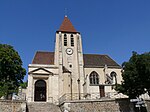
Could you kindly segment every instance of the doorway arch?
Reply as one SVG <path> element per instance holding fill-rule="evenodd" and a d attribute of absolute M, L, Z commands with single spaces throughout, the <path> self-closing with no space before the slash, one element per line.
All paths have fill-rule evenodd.
<path fill-rule="evenodd" d="M 46 82 L 43 80 L 38 80 L 35 82 L 35 86 L 34 97 L 34 101 L 46 101 Z"/>

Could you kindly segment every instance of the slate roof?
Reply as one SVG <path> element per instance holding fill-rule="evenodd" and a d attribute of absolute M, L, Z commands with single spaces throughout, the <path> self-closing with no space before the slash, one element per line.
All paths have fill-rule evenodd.
<path fill-rule="evenodd" d="M 76 33 L 77 31 L 76 30 L 67 16 L 65 16 L 63 21 L 58 31 L 65 32 L 69 32 Z"/>
<path fill-rule="evenodd" d="M 47 52 L 41 51 L 37 51 L 32 62 L 32 64 L 47 64 L 54 65 L 54 52 Z"/>
<path fill-rule="evenodd" d="M 120 65 L 119 65 L 112 59 L 107 55 L 91 54 L 83 54 L 84 63 L 84 67 L 87 68 L 103 67 L 106 65 L 109 67 L 115 68 L 118 67 L 116 68 L 121 68 Z M 47 64 L 54 65 L 54 52 L 49 52 L 37 51 L 32 62 L 32 64 Z"/>
<path fill-rule="evenodd" d="M 85 69 L 87 67 L 104 67 L 106 65 L 109 67 L 121 68 L 120 65 L 119 65 L 112 59 L 107 55 L 92 54 L 83 54 L 84 65 Z"/>

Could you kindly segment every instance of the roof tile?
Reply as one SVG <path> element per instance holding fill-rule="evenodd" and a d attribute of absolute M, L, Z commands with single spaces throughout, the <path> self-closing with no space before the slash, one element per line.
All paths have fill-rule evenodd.
<path fill-rule="evenodd" d="M 112 59 L 107 55 L 92 54 L 85 54 L 83 55 L 84 63 L 84 67 L 99 67 L 107 65 L 109 67 L 119 67 L 120 69 L 120 65 L 119 65 Z"/>
<path fill-rule="evenodd" d="M 91 68 L 96 67 L 104 67 L 106 65 L 109 67 L 114 67 L 121 68 L 120 65 L 119 65 L 112 59 L 107 55 L 93 54 L 83 54 L 84 66 L 85 67 Z M 32 62 L 32 64 L 47 64 L 54 65 L 54 52 L 49 52 L 37 51 Z"/>
<path fill-rule="evenodd" d="M 78 32 L 76 30 L 67 16 L 65 16 L 63 21 L 58 31 L 67 32 Z"/>
<path fill-rule="evenodd" d="M 32 62 L 32 64 L 47 64 L 54 65 L 54 52 L 49 52 L 37 51 Z"/>

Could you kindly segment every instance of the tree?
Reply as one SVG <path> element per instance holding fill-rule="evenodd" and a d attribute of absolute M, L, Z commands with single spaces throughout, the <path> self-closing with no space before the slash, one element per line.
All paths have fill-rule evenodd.
<path fill-rule="evenodd" d="M 122 65 L 123 70 L 122 73 L 123 80 L 121 84 L 116 86 L 116 90 L 120 92 L 129 96 L 129 98 L 134 98 L 139 97 L 139 95 L 143 94 L 147 92 L 148 92 L 149 96 L 150 94 L 150 85 L 149 87 L 150 81 L 150 52 L 142 54 L 138 54 L 135 52 L 134 51 L 131 57 L 128 62 L 124 62 Z"/>
<path fill-rule="evenodd" d="M 17 91 L 18 88 L 21 82 L 22 84 L 24 76 L 26 74 L 26 70 L 22 67 L 22 61 L 17 51 L 15 51 L 13 47 L 9 45 L 4 44 L 0 44 L 0 97 L 2 96 L 6 96 L 10 93 Z"/>
<path fill-rule="evenodd" d="M 24 89 L 26 89 L 28 84 L 28 82 L 24 82 L 19 85 Z"/>

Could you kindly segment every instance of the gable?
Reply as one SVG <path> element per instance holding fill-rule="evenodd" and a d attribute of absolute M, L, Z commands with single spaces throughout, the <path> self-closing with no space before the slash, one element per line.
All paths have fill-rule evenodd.
<path fill-rule="evenodd" d="M 48 70 L 47 70 L 44 68 L 38 68 L 36 69 L 35 69 L 29 72 L 28 74 L 54 74 Z"/>

